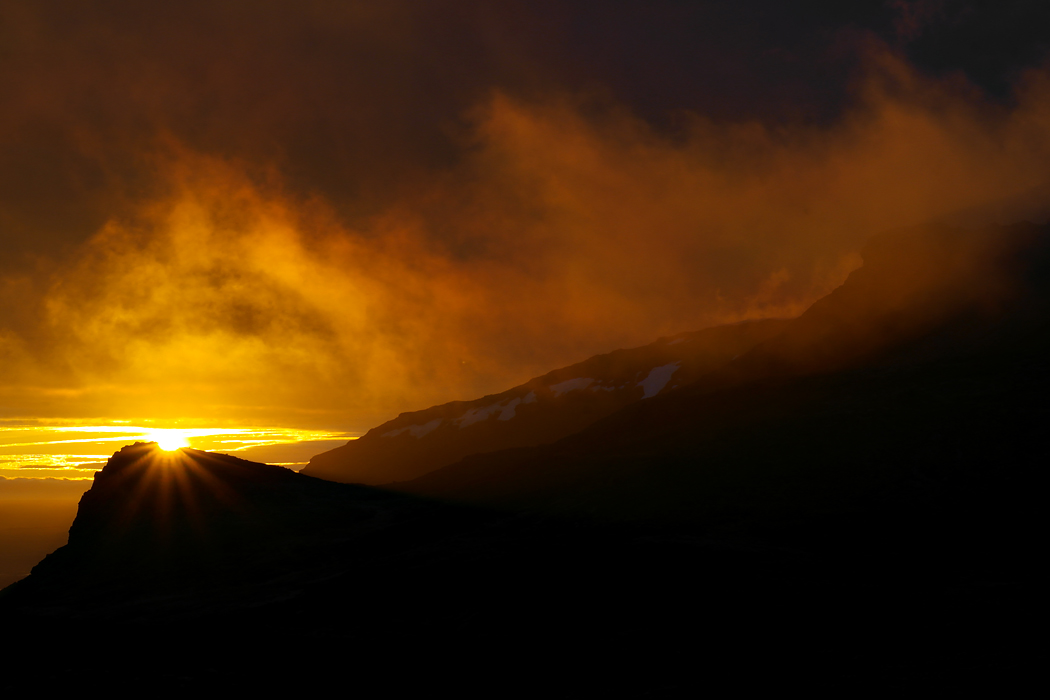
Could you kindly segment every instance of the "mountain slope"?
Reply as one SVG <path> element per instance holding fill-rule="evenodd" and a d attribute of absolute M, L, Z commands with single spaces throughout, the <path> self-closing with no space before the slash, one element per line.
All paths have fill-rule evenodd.
<path fill-rule="evenodd" d="M 835 372 L 890 362 L 911 362 L 937 358 L 992 342 L 1012 325 L 1031 323 L 1040 310 L 1016 305 L 1030 293 L 1031 260 L 1046 258 L 1046 229 L 1024 222 L 1013 226 L 971 229 L 936 226 L 887 233 L 873 239 L 863 252 L 865 263 L 842 285 L 795 320 L 773 320 L 718 327 L 665 339 L 644 347 L 607 354 L 552 372 L 506 392 L 468 402 L 456 402 L 404 414 L 340 448 L 315 456 L 303 473 L 336 481 L 377 484 L 411 480 L 474 454 L 549 444 L 578 432 L 633 403 L 694 384 L 693 391 L 744 384 L 761 378 Z"/>
<path fill-rule="evenodd" d="M 68 542 L 0 598 L 1 649 L 7 664 L 0 686 L 4 691 L 101 689 L 134 692 L 147 688 L 184 692 L 224 688 L 270 692 L 330 691 L 333 683 L 351 683 L 358 694 L 381 696 L 448 688 L 478 696 L 533 697 L 555 686 L 570 694 L 660 694 L 666 687 L 765 688 L 790 676 L 809 677 L 816 669 L 804 662 L 816 647 L 799 644 L 798 625 L 829 632 L 843 616 L 825 584 L 813 586 L 830 568 L 774 548 L 721 541 L 689 528 L 604 529 L 578 520 L 544 519 L 458 507 L 367 488 L 321 481 L 278 468 L 189 449 L 169 455 L 143 443 L 114 454 L 83 501 Z M 747 669 L 758 659 L 772 674 L 749 678 Z M 804 656 L 779 652 L 788 636 Z M 98 673 L 98 653 L 101 649 L 112 661 L 104 673 Z M 767 630 L 757 646 L 751 636 L 759 627 Z M 832 685 L 849 681 L 837 670 Z M 683 640 L 683 630 L 701 630 Z"/>
<path fill-rule="evenodd" d="M 395 487 L 408 492 L 475 503 L 567 513 L 582 512 L 615 520 L 626 518 L 690 519 L 743 512 L 772 515 L 817 508 L 850 510 L 859 500 L 949 481 L 948 491 L 978 482 L 989 465 L 1005 460 L 1011 476 L 996 475 L 970 495 L 978 501 L 998 483 L 1011 493 L 1016 481 L 1027 483 L 1038 478 L 1034 465 L 1047 456 L 1042 437 L 1050 388 L 1046 359 L 1050 346 L 1047 228 L 1025 225 L 973 231 L 941 229 L 887 237 L 868 248 L 865 267 L 774 337 L 678 392 L 632 405 L 553 445 L 477 456 Z"/>
<path fill-rule="evenodd" d="M 411 479 L 474 454 L 509 448 L 546 444 L 574 433 L 629 404 L 662 394 L 695 380 L 781 331 L 787 321 L 767 320 L 712 328 L 662 339 L 647 346 L 600 355 L 568 367 L 558 369 L 505 392 L 471 401 L 454 402 L 404 414 L 369 431 L 364 437 L 314 457 L 302 473 L 326 479 L 352 483 L 379 484 Z"/>
<path fill-rule="evenodd" d="M 785 327 L 784 332 L 730 363 L 722 375 L 746 382 L 760 377 L 827 373 L 882 364 L 908 364 L 973 352 L 1001 341 L 1004 333 L 1024 332 L 1045 319 L 1050 249 L 1050 228 L 1025 222 L 1013 225 L 969 229 L 944 226 L 932 226 L 896 231 L 874 237 L 862 252 L 864 264 L 850 275 L 846 282 Z"/>
<path fill-rule="evenodd" d="M 146 444 L 126 448 L 112 458 L 82 502 L 68 543 L 0 597 L 0 624 L 6 632 L 4 691 L 175 688 L 184 693 L 220 688 L 297 692 L 346 684 L 365 696 L 431 692 L 438 686 L 481 696 L 676 696 L 723 691 L 827 688 L 837 695 L 890 694 L 901 689 L 1016 692 L 1043 676 L 1046 574 L 1043 570 L 1050 343 L 1045 228 L 989 229 L 956 274 L 901 276 L 901 260 L 872 258 L 862 272 L 787 329 L 687 387 L 632 404 L 553 444 L 477 455 L 386 490 L 327 482 L 277 468 L 193 450 L 167 455 Z M 946 260 L 955 239 L 936 235 L 920 244 Z M 57 639 L 73 650 L 58 665 L 39 650 L 54 648 Z M 104 650 L 108 664 L 100 674 L 98 656 L 83 650 Z M 807 345 L 822 361 L 805 361 Z"/>

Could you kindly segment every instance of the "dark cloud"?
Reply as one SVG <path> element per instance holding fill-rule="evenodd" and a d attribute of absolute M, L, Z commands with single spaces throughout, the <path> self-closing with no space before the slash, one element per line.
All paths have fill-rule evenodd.
<path fill-rule="evenodd" d="M 829 120 L 841 112 L 861 64 L 860 38 L 868 34 L 890 38 L 898 14 L 923 23 L 915 53 L 939 69 L 959 66 L 993 82 L 1036 60 L 1045 47 L 1033 28 L 1043 26 L 1030 4 L 1013 3 L 994 12 L 967 2 L 963 21 L 931 23 L 922 3 L 734 2 L 468 2 L 463 0 L 334 2 L 199 2 L 149 4 L 120 0 L 72 6 L 65 2 L 20 3 L 0 2 L 0 87 L 5 97 L 0 140 L 0 221 L 6 238 L 34 252 L 58 250 L 89 236 L 126 201 L 157 185 L 146 159 L 160 133 L 200 151 L 243 159 L 245 167 L 264 169 L 277 164 L 288 186 L 322 195 L 346 217 L 369 215 L 382 208 L 405 181 L 425 178 L 462 157 L 463 112 L 493 89 L 528 99 L 557 92 L 597 94 L 629 107 L 658 128 L 679 128 L 676 116 L 688 109 L 716 119 Z M 981 27 L 987 27 L 989 54 L 998 57 L 994 65 L 976 61 L 965 49 Z M 1020 41 L 1006 42 L 1004 26 L 1021 31 Z M 17 258 L 18 245 L 9 244 L 7 259 Z"/>
<path fill-rule="evenodd" d="M 1028 28 L 1039 8 L 1019 1 L 998 6 L 889 2 L 473 2 L 448 0 L 361 2 L 20 3 L 0 0 L 0 234 L 4 246 L 0 264 L 0 403 L 7 415 L 237 415 L 254 420 L 310 422 L 361 429 L 397 410 L 488 391 L 597 351 L 711 323 L 796 312 L 847 273 L 865 236 L 882 228 L 955 215 L 1006 217 L 1039 211 L 1044 190 L 1048 114 L 1041 35 Z M 985 54 L 958 50 L 975 36 L 988 42 Z M 1011 22 L 1018 26 L 1016 46 L 999 51 Z"/>
<path fill-rule="evenodd" d="M 1010 99 L 1015 82 L 1024 70 L 1044 62 L 1050 49 L 1050 34 L 1045 30 L 1050 24 L 1050 4 L 1036 0 L 1015 0 L 1006 3 L 987 0 L 894 0 L 890 5 L 898 14 L 897 28 L 910 60 L 934 75 L 962 74 L 991 94 L 1001 99 Z"/>

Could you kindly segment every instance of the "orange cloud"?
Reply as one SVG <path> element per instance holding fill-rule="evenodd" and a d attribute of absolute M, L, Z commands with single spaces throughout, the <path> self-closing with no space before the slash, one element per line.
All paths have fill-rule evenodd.
<path fill-rule="evenodd" d="M 95 416 L 186 416 L 363 429 L 401 411 L 502 389 L 544 371 L 614 347 L 645 343 L 660 335 L 748 318 L 794 315 L 842 281 L 859 262 L 857 252 L 868 236 L 884 229 L 935 220 L 983 221 L 1045 216 L 1050 129 L 1050 84 L 1045 73 L 1031 73 L 1011 109 L 989 107 L 968 85 L 921 80 L 891 56 L 873 53 L 858 105 L 832 126 L 767 127 L 756 123 L 716 123 L 693 113 L 678 136 L 662 135 L 622 108 L 597 110 L 567 95 L 529 102 L 497 92 L 473 111 L 473 132 L 463 159 L 420 185 L 417 178 L 384 212 L 352 227 L 326 201 L 283 191 L 279 170 L 188 149 L 169 139 L 152 156 L 167 188 L 144 194 L 126 217 L 110 220 L 36 297 L 32 319 L 0 335 L 8 412 L 74 412 Z"/>

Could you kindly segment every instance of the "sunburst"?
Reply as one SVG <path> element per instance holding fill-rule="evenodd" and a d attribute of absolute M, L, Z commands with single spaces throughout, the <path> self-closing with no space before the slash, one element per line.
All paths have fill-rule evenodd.
<path fill-rule="evenodd" d="M 148 432 L 148 438 L 152 441 L 156 442 L 160 449 L 166 451 L 174 451 L 189 446 L 189 442 L 181 430 L 173 429 L 155 429 Z"/>

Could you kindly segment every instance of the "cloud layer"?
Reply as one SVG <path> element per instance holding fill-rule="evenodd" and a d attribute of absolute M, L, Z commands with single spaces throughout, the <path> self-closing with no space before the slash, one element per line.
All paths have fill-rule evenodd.
<path fill-rule="evenodd" d="M 819 119 L 769 119 L 761 110 L 678 108 L 668 124 L 651 119 L 652 101 L 583 87 L 504 37 L 509 4 L 489 16 L 472 5 L 450 3 L 438 19 L 397 3 L 315 4 L 290 29 L 281 24 L 283 4 L 261 4 L 251 30 L 217 54 L 215 33 L 240 16 L 217 9 L 202 28 L 185 16 L 121 15 L 133 24 L 167 22 L 168 32 L 121 32 L 106 23 L 70 34 L 70 44 L 26 77 L 1 74 L 18 99 L 5 117 L 5 186 L 0 208 L 7 255 L 0 269 L 0 405 L 7 416 L 177 417 L 363 430 L 401 411 L 496 391 L 563 364 L 670 333 L 751 318 L 794 315 L 845 279 L 868 235 L 935 219 L 971 223 L 1047 217 L 1050 87 L 1046 71 L 1028 70 L 1007 101 L 994 101 L 962 75 L 937 78 L 922 74 L 879 40 L 848 35 L 856 67 L 838 110 Z M 21 18 L 6 43 L 39 58 L 38 18 Z M 150 38 L 201 50 L 126 45 Z M 73 57 L 84 50 L 102 55 L 75 69 Z M 573 23 L 554 15 L 554 33 Z M 493 57 L 482 69 L 473 64 L 478 55 Z M 156 60 L 124 64 L 129 55 Z M 349 53 L 337 43 L 360 41 Z M 325 66 L 309 83 L 311 65 Z"/>

